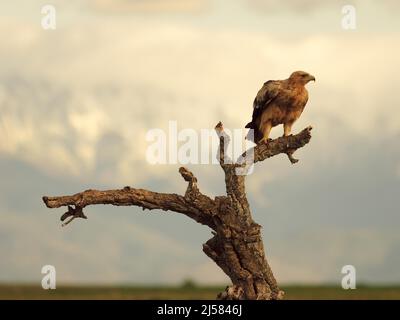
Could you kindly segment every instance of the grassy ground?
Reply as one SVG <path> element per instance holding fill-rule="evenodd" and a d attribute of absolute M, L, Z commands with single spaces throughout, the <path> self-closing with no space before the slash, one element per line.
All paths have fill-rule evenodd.
<path fill-rule="evenodd" d="M 207 287 L 193 286 L 171 287 L 132 287 L 82 286 L 70 286 L 58 285 L 56 290 L 43 290 L 41 287 L 32 285 L 0 285 L 0 299 L 215 299 L 218 292 L 222 291 L 223 287 Z M 386 287 L 373 287 L 361 286 L 354 290 L 344 290 L 338 287 L 330 286 L 287 286 L 282 288 L 286 292 L 285 299 L 400 299 L 400 286 Z"/>

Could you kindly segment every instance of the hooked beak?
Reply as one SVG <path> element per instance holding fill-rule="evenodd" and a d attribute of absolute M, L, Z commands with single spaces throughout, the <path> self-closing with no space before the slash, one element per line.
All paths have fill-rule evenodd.
<path fill-rule="evenodd" d="M 316 80 L 314 76 L 310 75 L 309 77 L 309 81 L 314 81 L 315 83 Z"/>

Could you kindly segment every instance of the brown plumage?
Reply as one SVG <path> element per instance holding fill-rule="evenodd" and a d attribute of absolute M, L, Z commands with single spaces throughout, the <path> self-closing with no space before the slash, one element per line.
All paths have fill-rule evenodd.
<path fill-rule="evenodd" d="M 308 100 L 308 93 L 305 86 L 311 80 L 315 81 L 315 77 L 303 71 L 297 71 L 292 73 L 288 79 L 282 80 L 270 80 L 264 83 L 263 87 L 259 91 L 253 103 L 253 110 L 252 121 L 247 124 L 246 128 L 254 129 L 254 140 L 249 133 L 248 139 L 252 140 L 257 143 L 262 142 L 268 142 L 269 135 L 272 128 L 280 124 L 284 125 L 284 137 L 290 134 L 292 125 L 300 116 Z"/>

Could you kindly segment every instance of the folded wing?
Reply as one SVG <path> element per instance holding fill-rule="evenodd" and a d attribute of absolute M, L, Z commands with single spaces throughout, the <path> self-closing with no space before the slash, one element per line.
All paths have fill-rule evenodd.
<path fill-rule="evenodd" d="M 255 99 L 253 104 L 253 108 L 252 121 L 247 124 L 245 128 L 257 129 L 256 126 L 256 120 L 261 116 L 263 112 L 278 95 L 281 91 L 282 85 L 282 81 L 276 80 L 272 80 L 265 82 L 263 86 L 259 91 Z"/>

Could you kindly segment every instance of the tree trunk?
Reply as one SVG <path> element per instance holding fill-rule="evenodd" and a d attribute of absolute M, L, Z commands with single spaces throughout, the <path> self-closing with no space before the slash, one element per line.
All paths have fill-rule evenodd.
<path fill-rule="evenodd" d="M 69 223 L 76 218 L 86 218 L 82 211 L 85 206 L 96 204 L 129 205 L 139 206 L 145 209 L 158 209 L 174 211 L 185 215 L 200 223 L 208 226 L 212 229 L 213 237 L 203 245 L 203 251 L 228 275 L 232 282 L 217 298 L 227 300 L 256 299 L 268 300 L 273 299 L 282 299 L 284 294 L 279 288 L 265 255 L 261 233 L 261 226 L 253 221 L 245 190 L 245 180 L 246 174 L 253 164 L 284 152 L 292 163 L 298 162 L 292 155 L 294 151 L 308 143 L 311 138 L 311 126 L 294 136 L 282 137 L 271 141 L 267 144 L 262 143 L 244 153 L 237 161 L 233 162 L 226 156 L 226 149 L 229 143 L 229 138 L 225 133 L 220 122 L 215 128 L 220 138 L 220 146 L 218 155 L 220 164 L 225 173 L 226 195 L 212 199 L 200 192 L 197 186 L 197 178 L 183 166 L 178 170 L 188 185 L 185 195 L 158 193 L 146 190 L 127 187 L 122 189 L 102 191 L 94 190 L 87 190 L 71 196 L 49 197 L 42 198 L 48 208 L 57 208 L 63 206 L 68 206 L 68 210 L 61 218 L 65 225 Z"/>

